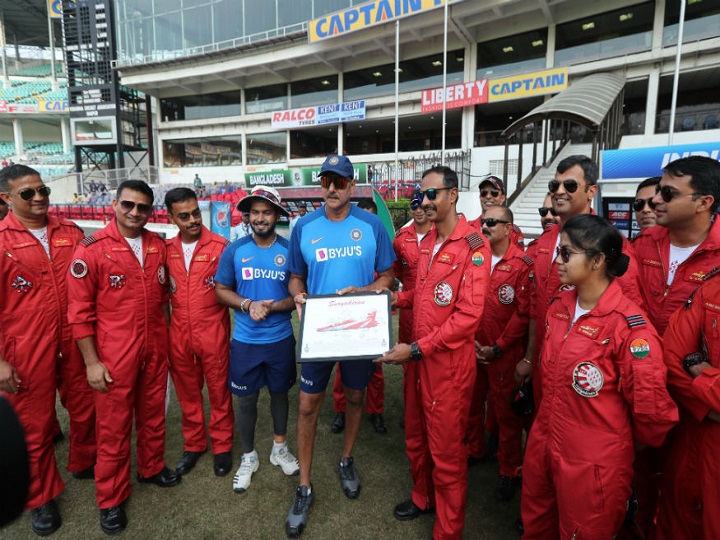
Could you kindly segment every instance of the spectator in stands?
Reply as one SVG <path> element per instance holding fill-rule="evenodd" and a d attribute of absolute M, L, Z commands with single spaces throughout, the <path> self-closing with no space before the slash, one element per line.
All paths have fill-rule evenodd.
<path fill-rule="evenodd" d="M 243 212 L 242 218 L 242 222 L 238 225 L 231 229 L 230 241 L 233 242 L 239 239 L 249 235 L 253 232 L 252 231 L 249 221 L 249 212 Z"/>
<path fill-rule="evenodd" d="M 1 221 L 7 216 L 9 209 L 9 207 L 5 201 L 0 199 L 0 221 Z"/>
<path fill-rule="evenodd" d="M 73 203 L 79 203 L 80 201 L 80 196 L 76 193 L 74 193 L 72 198 L 71 201 Z"/>
<path fill-rule="evenodd" d="M 0 165 L 3 168 L 7 167 L 9 163 L 8 162 L 7 158 L 3 158 L 2 163 L 1 161 Z"/>
<path fill-rule="evenodd" d="M 640 230 L 656 225 L 657 216 L 655 212 L 655 205 L 652 201 L 655 195 L 655 187 L 661 182 L 661 177 L 657 176 L 648 178 L 640 183 L 638 186 L 635 199 L 633 203 L 633 208 L 635 212 L 635 218 Z"/>
<path fill-rule="evenodd" d="M 291 234 L 297 222 L 301 218 L 306 215 L 307 211 L 307 207 L 303 201 L 298 207 L 298 211 L 296 216 L 291 219 L 289 226 L 290 234 Z"/>
<path fill-rule="evenodd" d="M 198 197 L 202 197 L 205 196 L 205 187 L 202 180 L 197 173 L 195 176 L 193 182 L 194 189 Z"/>

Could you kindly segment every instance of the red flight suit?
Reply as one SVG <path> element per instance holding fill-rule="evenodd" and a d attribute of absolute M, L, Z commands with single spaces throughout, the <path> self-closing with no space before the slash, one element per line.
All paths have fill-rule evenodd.
<path fill-rule="evenodd" d="M 534 292 L 531 296 L 530 318 L 536 320 L 535 345 L 535 354 L 533 374 L 533 387 L 536 410 L 540 402 L 544 386 L 542 382 L 542 362 L 537 360 L 543 358 L 541 353 L 545 335 L 543 326 L 546 318 L 546 312 L 549 304 L 556 295 L 565 287 L 560 281 L 557 267 L 555 250 L 558 238 L 561 233 L 561 225 L 551 224 L 545 230 L 536 243 L 534 262 Z M 643 306 L 642 298 L 639 288 L 638 266 L 634 258 L 634 251 L 629 241 L 623 236 L 623 252 L 630 257 L 630 264 L 628 269 L 618 280 L 624 295 L 639 306 Z"/>
<path fill-rule="evenodd" d="M 165 424 L 165 400 L 167 388 L 167 326 L 162 309 L 168 302 L 165 243 L 159 235 L 147 230 L 142 231 L 143 268 L 113 221 L 104 228 L 81 241 L 70 267 L 71 277 L 68 282 L 69 302 L 69 320 L 76 340 L 92 336 L 100 359 L 106 366 L 114 382 L 108 384 L 108 393 L 95 392 L 97 419 L 98 454 L 95 469 L 96 496 L 99 508 L 104 509 L 119 505 L 130 496 L 130 448 L 133 417 L 135 417 L 137 468 L 139 476 L 147 478 L 159 473 L 164 468 Z"/>
<path fill-rule="evenodd" d="M 715 275 L 707 280 L 683 309 L 677 310 L 671 318 L 664 337 L 665 349 L 664 357 L 668 370 L 668 384 L 671 394 L 680 405 L 681 421 L 668 441 L 669 453 L 663 478 L 658 517 L 658 538 L 662 540 L 695 539 L 720 539 L 720 485 L 718 478 L 720 467 L 720 423 L 706 418 L 709 411 L 720 412 L 720 276 Z M 681 366 L 687 354 L 701 352 L 704 347 L 707 352 L 707 360 L 712 366 L 693 379 Z"/>
<path fill-rule="evenodd" d="M 433 536 L 436 540 L 461 538 L 465 515 L 467 484 L 467 460 L 463 441 L 466 434 L 469 410 L 476 373 L 474 334 L 481 316 L 490 280 L 489 272 L 491 255 L 487 241 L 461 216 L 454 230 L 433 257 L 438 230 L 434 229 L 421 241 L 416 288 L 398 293 L 398 307 L 402 309 L 412 307 L 414 311 L 414 334 L 424 357 L 418 362 L 417 379 L 407 383 L 406 390 L 412 397 L 406 400 L 406 450 L 410 460 L 413 483 L 412 501 L 421 509 L 437 508 Z"/>
<path fill-rule="evenodd" d="M 65 488 L 56 464 L 53 442 L 55 419 L 55 394 L 58 383 L 55 373 L 59 373 L 61 400 L 70 413 L 70 449 L 68 471 L 78 472 L 93 466 L 96 458 L 94 404 L 92 391 L 87 382 L 83 360 L 71 334 L 67 319 L 67 272 L 75 247 L 84 235 L 74 223 L 48 216 L 47 231 L 51 260 L 40 242 L 10 212 L 0 224 L 0 343 L 3 356 L 16 370 L 21 381 L 18 394 L 4 394 L 15 410 L 25 431 L 30 461 L 31 483 L 26 509 L 36 508 L 55 498 Z"/>
<path fill-rule="evenodd" d="M 618 532 L 626 512 L 626 504 L 631 492 L 634 441 L 658 447 L 670 429 L 678 420 L 677 408 L 666 391 L 666 375 L 660 338 L 639 307 L 624 295 L 617 278 L 603 294 L 594 308 L 571 325 L 576 306 L 577 292 L 573 290 L 563 292 L 548 306 L 546 323 L 546 339 L 542 353 L 543 373 L 543 397 L 526 445 L 521 503 L 522 518 L 525 529 L 524 540 L 557 538 L 568 539 L 608 539 Z"/>
<path fill-rule="evenodd" d="M 692 293 L 703 281 L 705 275 L 714 268 L 720 265 L 720 220 L 715 219 L 706 238 L 698 247 L 676 270 L 672 284 L 668 286 L 667 281 L 670 252 L 669 230 L 662 226 L 649 227 L 640 232 L 633 242 L 634 249 L 639 271 L 642 297 L 650 319 L 662 336 L 672 314 L 689 298 Z"/>
<path fill-rule="evenodd" d="M 203 402 L 203 385 L 207 383 L 210 408 L 209 431 L 213 455 L 232 451 L 234 423 L 234 415 L 228 383 L 230 328 L 229 312 L 226 306 L 219 304 L 216 298 L 214 278 L 221 255 L 228 243 L 226 239 L 202 227 L 202 231 L 194 251 L 189 270 L 186 269 L 182 243 L 180 235 L 166 242 L 172 311 L 169 335 L 169 350 L 170 370 L 182 412 L 182 429 L 185 451 L 204 452 L 207 448 L 207 435 Z"/>
<path fill-rule="evenodd" d="M 514 413 L 510 407 L 511 397 L 516 387 L 514 376 L 515 367 L 525 353 L 529 311 L 531 281 L 530 276 L 533 266 L 532 258 L 526 256 L 521 248 L 512 242 L 502 259 L 497 263 L 491 275 L 490 289 L 485 304 L 480 324 L 475 335 L 475 340 L 482 346 L 491 346 L 496 343 L 504 355 L 485 366 L 489 384 L 488 401 L 488 411 L 495 416 L 493 423 L 498 426 L 498 459 L 500 476 L 516 477 L 518 468 L 522 466 L 522 432 L 525 420 Z M 469 455 L 481 455 L 484 450 L 484 404 L 480 401 L 483 397 L 483 384 L 479 369 L 470 414 L 466 443 Z"/>
<path fill-rule="evenodd" d="M 375 414 L 382 414 L 384 409 L 385 379 L 382 364 L 379 363 L 368 384 L 366 394 L 366 413 L 370 415 Z M 333 387 L 334 409 L 337 413 L 345 413 L 346 409 L 346 402 L 338 363 L 335 373 Z"/>

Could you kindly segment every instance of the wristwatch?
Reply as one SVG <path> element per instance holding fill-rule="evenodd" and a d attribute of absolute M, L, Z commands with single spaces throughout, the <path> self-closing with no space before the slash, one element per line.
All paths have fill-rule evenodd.
<path fill-rule="evenodd" d="M 491 349 L 495 358 L 502 358 L 503 354 L 503 352 L 501 348 L 496 344 L 494 344 Z"/>
<path fill-rule="evenodd" d="M 688 374 L 692 375 L 690 368 L 694 366 L 698 365 L 706 361 L 705 355 L 700 352 L 696 352 L 690 354 L 685 357 L 682 364 L 684 369 Z"/>
<path fill-rule="evenodd" d="M 413 342 L 411 345 L 411 349 L 410 356 L 411 360 L 416 361 L 417 361 L 421 360 L 423 356 L 422 352 L 419 347 L 417 342 Z"/>

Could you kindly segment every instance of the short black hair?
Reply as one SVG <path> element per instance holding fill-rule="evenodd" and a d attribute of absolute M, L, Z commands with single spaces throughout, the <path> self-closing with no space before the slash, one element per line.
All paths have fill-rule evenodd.
<path fill-rule="evenodd" d="M 450 188 L 458 188 L 458 180 L 457 173 L 449 167 L 440 165 L 436 165 L 425 171 L 422 175 L 423 180 L 427 175 L 435 173 L 443 175 L 443 186 Z"/>
<path fill-rule="evenodd" d="M 9 186 L 8 182 L 27 176 L 35 175 L 41 177 L 40 173 L 36 170 L 27 166 L 19 164 L 15 164 L 2 168 L 0 171 L 0 191 L 6 192 L 9 191 Z"/>
<path fill-rule="evenodd" d="M 650 187 L 655 186 L 659 184 L 662 178 L 658 176 L 654 176 L 646 179 L 641 182 L 638 186 L 636 190 L 636 195 L 642 189 L 646 187 Z"/>
<path fill-rule="evenodd" d="M 487 209 L 489 210 L 491 208 L 497 208 L 502 210 L 500 217 L 500 219 L 507 221 L 511 224 L 515 223 L 514 222 L 514 215 L 512 211 L 507 206 L 503 205 L 494 205 Z"/>
<path fill-rule="evenodd" d="M 588 157 L 584 155 L 571 155 L 560 162 L 557 167 L 557 172 L 561 174 L 565 172 L 572 167 L 578 165 L 582 168 L 587 185 L 596 185 L 599 177 L 599 172 L 597 164 Z"/>
<path fill-rule="evenodd" d="M 616 227 L 607 220 L 599 216 L 590 214 L 580 214 L 569 219 L 563 225 L 562 231 L 566 233 L 572 245 L 586 252 L 585 256 L 589 260 L 597 254 L 604 254 L 606 263 L 606 272 L 608 277 L 620 277 L 625 273 L 629 265 L 630 259 L 626 254 L 622 253 L 623 237 Z"/>
<path fill-rule="evenodd" d="M 663 171 L 675 177 L 691 176 L 689 184 L 697 194 L 713 196 L 714 200 L 710 210 L 712 214 L 717 209 L 720 204 L 720 162 L 714 159 L 703 156 L 691 156 L 679 159 L 672 162 L 667 165 Z"/>
<path fill-rule="evenodd" d="M 139 192 L 145 195 L 149 198 L 151 206 L 154 202 L 154 194 L 151 188 L 145 181 L 141 180 L 126 180 L 121 183 L 118 187 L 116 194 L 116 199 L 119 201 L 123 190 L 127 189 Z"/>
<path fill-rule="evenodd" d="M 368 198 L 362 198 L 357 204 L 358 208 L 372 212 L 373 214 L 377 214 L 377 205 L 372 199 Z"/>
<path fill-rule="evenodd" d="M 170 190 L 166 193 L 164 202 L 168 212 L 172 213 L 172 204 L 183 202 L 189 200 L 197 200 L 197 196 L 194 190 L 184 187 L 178 187 Z"/>

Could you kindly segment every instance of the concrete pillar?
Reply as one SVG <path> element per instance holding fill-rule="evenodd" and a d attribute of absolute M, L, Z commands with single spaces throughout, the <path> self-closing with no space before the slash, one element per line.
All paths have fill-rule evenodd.
<path fill-rule="evenodd" d="M 461 150 L 471 150 L 474 146 L 475 112 L 476 106 L 466 107 L 462 109 L 462 117 Z M 477 76 L 477 45 L 473 43 L 465 47 L 464 52 L 464 82 L 474 81 Z"/>
<path fill-rule="evenodd" d="M 652 39 L 652 50 L 662 49 L 662 40 L 664 28 L 664 20 L 666 0 L 655 0 L 655 8 Z"/>
<path fill-rule="evenodd" d="M 69 122 L 67 118 L 62 118 L 60 123 L 61 127 L 61 133 L 63 149 L 63 152 L 66 153 L 70 152 L 71 148 L 70 133 L 69 126 Z"/>
<path fill-rule="evenodd" d="M 15 145 L 16 159 L 20 159 L 24 154 L 23 150 L 24 146 L 22 127 L 20 120 L 16 117 L 12 118 L 13 130 L 13 134 Z"/>
<path fill-rule="evenodd" d="M 644 133 L 646 137 L 655 133 L 659 85 L 660 75 L 660 67 L 653 67 L 650 72 L 648 80 L 648 86 L 646 96 L 645 129 Z"/>
<path fill-rule="evenodd" d="M 554 58 L 556 47 L 556 25 L 552 25 L 548 26 L 547 44 L 546 51 L 546 68 L 550 68 L 554 67 L 555 63 Z"/>

